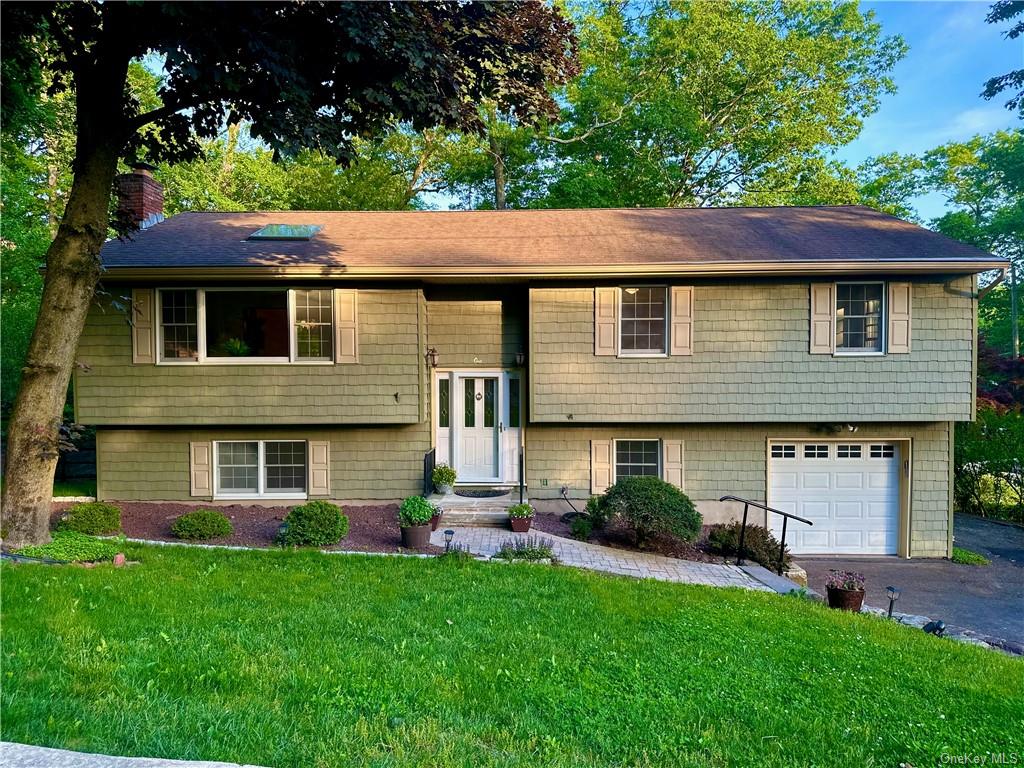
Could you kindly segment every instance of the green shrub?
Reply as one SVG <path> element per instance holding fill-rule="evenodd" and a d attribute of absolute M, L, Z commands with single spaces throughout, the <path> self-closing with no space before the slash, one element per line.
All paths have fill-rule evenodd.
<path fill-rule="evenodd" d="M 228 518 L 221 512 L 213 510 L 198 510 L 180 515 L 172 524 L 171 531 L 177 538 L 188 540 L 203 540 L 226 537 L 231 535 L 233 531 L 232 525 Z"/>
<path fill-rule="evenodd" d="M 100 502 L 88 502 L 76 504 L 69 508 L 61 517 L 56 527 L 57 531 L 72 531 L 89 535 L 99 535 L 115 533 L 121 531 L 121 512 L 119 508 L 112 505 Z"/>
<path fill-rule="evenodd" d="M 339 506 L 326 501 L 315 500 L 291 509 L 285 518 L 283 527 L 278 536 L 278 542 L 285 546 L 328 546 L 335 545 L 349 533 L 349 522 Z"/>
<path fill-rule="evenodd" d="M 532 561 L 554 559 L 552 543 L 549 539 L 530 536 L 526 538 L 510 539 L 502 543 L 498 551 L 494 554 L 492 558 L 509 561 L 519 560 Z"/>
<path fill-rule="evenodd" d="M 589 497 L 585 507 L 585 511 L 591 522 L 593 528 L 600 528 L 605 526 L 608 521 L 606 511 L 601 504 L 601 496 L 595 495 Z"/>
<path fill-rule="evenodd" d="M 522 503 L 511 506 L 508 510 L 509 517 L 518 519 L 533 518 L 535 515 L 535 511 L 532 506 L 526 503 Z"/>
<path fill-rule="evenodd" d="M 778 556 L 780 544 L 767 528 L 748 524 L 744 538 L 744 557 L 754 561 L 773 571 L 779 570 Z M 735 522 L 727 524 L 717 524 L 710 527 L 708 534 L 708 548 L 713 552 L 727 556 L 736 556 L 738 551 L 741 522 Z M 787 547 L 785 555 L 785 565 L 789 565 L 792 560 Z"/>
<path fill-rule="evenodd" d="M 435 487 L 444 486 L 452 486 L 455 482 L 457 476 L 455 470 L 447 464 L 440 464 L 435 466 L 432 472 L 432 481 Z"/>
<path fill-rule="evenodd" d="M 676 487 L 656 477 L 650 476 L 633 476 L 623 478 L 610 488 L 596 505 L 603 523 L 621 525 L 631 531 L 635 542 L 640 546 L 657 536 L 672 536 L 689 541 L 695 539 L 701 529 L 702 519 L 689 498 Z"/>
<path fill-rule="evenodd" d="M 420 496 L 412 496 L 407 498 L 401 503 L 398 516 L 400 527 L 404 528 L 428 524 L 436 511 L 436 507 L 426 499 Z"/>
<path fill-rule="evenodd" d="M 987 558 L 980 554 L 966 549 L 954 546 L 952 553 L 951 561 L 956 564 L 978 566 L 985 566 L 990 565 L 991 561 Z"/>
<path fill-rule="evenodd" d="M 49 544 L 29 546 L 17 550 L 17 554 L 40 558 L 48 558 L 64 562 L 89 562 L 112 561 L 123 545 L 123 541 L 101 539 L 71 530 L 63 530 L 55 533 Z"/>
<path fill-rule="evenodd" d="M 570 528 L 570 533 L 573 538 L 582 541 L 586 541 L 591 536 L 593 529 L 593 522 L 587 517 L 580 516 L 573 519 Z"/>

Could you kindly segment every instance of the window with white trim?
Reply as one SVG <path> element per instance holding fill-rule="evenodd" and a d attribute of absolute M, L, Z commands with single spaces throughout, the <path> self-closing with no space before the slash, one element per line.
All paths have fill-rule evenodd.
<path fill-rule="evenodd" d="M 331 363 L 334 355 L 333 294 L 332 289 L 234 288 L 194 289 L 159 289 L 157 293 L 159 325 L 160 363 L 240 363 L 271 362 Z"/>
<path fill-rule="evenodd" d="M 796 446 L 792 444 L 777 444 L 772 445 L 771 452 L 772 458 L 785 459 L 790 459 L 795 458 L 796 452 Z"/>
<path fill-rule="evenodd" d="M 619 349 L 622 356 L 664 355 L 667 351 L 667 341 L 668 289 L 664 286 L 627 286 L 619 289 Z"/>
<path fill-rule="evenodd" d="M 215 479 L 215 494 L 220 497 L 287 497 L 306 496 L 308 462 L 306 441 L 282 440 L 278 441 L 214 441 Z"/>
<path fill-rule="evenodd" d="M 870 457 L 874 459 L 883 458 L 893 458 L 895 454 L 895 447 L 891 444 L 872 444 L 870 447 Z"/>
<path fill-rule="evenodd" d="M 836 283 L 836 301 L 835 348 L 837 353 L 858 354 L 881 354 L 884 349 L 884 336 L 883 325 L 885 284 L 877 281 L 872 283 Z"/>
<path fill-rule="evenodd" d="M 661 477 L 661 445 L 660 440 L 641 440 L 625 439 L 614 441 L 615 453 L 615 480 L 630 476 L 650 476 Z"/>
<path fill-rule="evenodd" d="M 839 444 L 837 447 L 837 458 L 842 459 L 860 459 L 862 454 L 862 449 L 860 444 Z"/>

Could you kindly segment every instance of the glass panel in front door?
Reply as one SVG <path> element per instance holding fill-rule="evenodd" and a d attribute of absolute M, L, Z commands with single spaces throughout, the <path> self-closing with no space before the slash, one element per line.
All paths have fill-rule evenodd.
<path fill-rule="evenodd" d="M 476 423 L 475 396 L 476 386 L 476 379 L 464 379 L 464 426 L 470 428 L 474 427 Z"/>
<path fill-rule="evenodd" d="M 496 396 L 496 391 L 497 379 L 484 379 L 484 400 L 483 427 L 495 427 Z"/>

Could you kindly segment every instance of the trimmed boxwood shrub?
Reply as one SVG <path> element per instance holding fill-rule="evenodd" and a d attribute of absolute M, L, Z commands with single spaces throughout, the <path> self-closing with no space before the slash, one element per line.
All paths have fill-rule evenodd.
<path fill-rule="evenodd" d="M 349 533 L 349 521 L 339 506 L 323 500 L 315 500 L 291 509 L 278 536 L 279 543 L 285 546 L 330 546 L 336 544 Z"/>
<path fill-rule="evenodd" d="M 15 553 L 30 557 L 47 558 L 64 562 L 89 562 L 112 561 L 122 546 L 120 541 L 105 540 L 70 530 L 55 532 L 49 544 L 28 546 L 20 549 Z"/>
<path fill-rule="evenodd" d="M 403 500 L 400 506 L 398 515 L 400 527 L 405 528 L 428 524 L 436 511 L 435 506 L 426 499 L 420 496 L 410 496 Z"/>
<path fill-rule="evenodd" d="M 748 524 L 744 538 L 744 557 L 754 561 L 767 568 L 774 571 L 778 570 L 779 543 L 767 528 Z M 738 552 L 741 524 L 739 521 L 726 524 L 717 524 L 710 527 L 708 534 L 708 548 L 713 552 L 727 556 L 736 556 Z M 787 547 L 785 555 L 785 566 L 792 561 Z"/>
<path fill-rule="evenodd" d="M 118 507 L 100 502 L 87 502 L 76 504 L 69 508 L 61 517 L 56 527 L 57 531 L 72 531 L 88 535 L 101 535 L 119 532 L 121 528 L 121 511 Z"/>
<path fill-rule="evenodd" d="M 642 545 L 657 537 L 672 536 L 689 541 L 695 539 L 701 529 L 702 519 L 689 498 L 676 487 L 656 477 L 650 476 L 635 476 L 619 479 L 596 504 L 599 519 L 606 525 L 614 524 L 630 531 L 637 545 Z"/>
<path fill-rule="evenodd" d="M 232 523 L 223 513 L 213 510 L 198 510 L 183 514 L 176 519 L 171 527 L 172 533 L 178 538 L 188 540 L 205 540 L 225 537 L 231 535 L 233 531 Z"/>

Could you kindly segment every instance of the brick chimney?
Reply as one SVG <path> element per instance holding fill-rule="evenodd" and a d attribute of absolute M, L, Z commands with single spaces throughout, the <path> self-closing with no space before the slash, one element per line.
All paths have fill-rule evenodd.
<path fill-rule="evenodd" d="M 131 172 L 117 176 L 116 181 L 119 198 L 119 214 L 122 219 L 129 221 L 141 229 L 145 229 L 163 220 L 163 187 L 151 174 L 156 167 L 139 161 L 131 165 Z"/>

